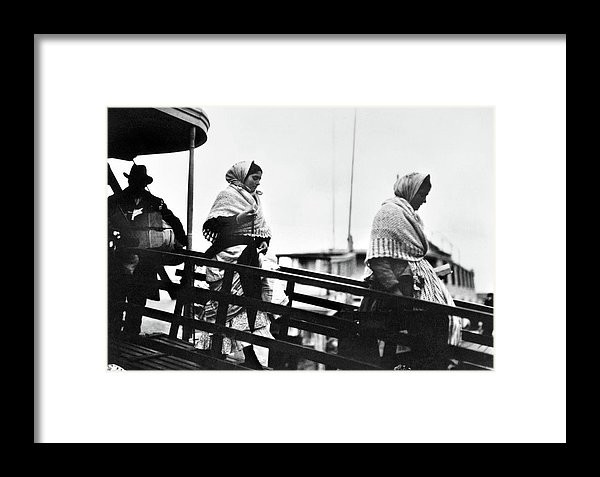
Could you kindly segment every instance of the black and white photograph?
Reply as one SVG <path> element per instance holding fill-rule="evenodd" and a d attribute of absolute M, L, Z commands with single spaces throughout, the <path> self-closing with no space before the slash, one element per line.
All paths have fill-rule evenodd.
<path fill-rule="evenodd" d="M 125 35 L 39 35 L 34 37 L 34 443 L 349 443 L 566 442 L 565 184 L 566 178 L 566 35 Z"/>
<path fill-rule="evenodd" d="M 108 308 L 109 370 L 493 370 L 494 218 L 493 108 L 328 108 L 188 107 L 182 108 L 108 108 Z"/>

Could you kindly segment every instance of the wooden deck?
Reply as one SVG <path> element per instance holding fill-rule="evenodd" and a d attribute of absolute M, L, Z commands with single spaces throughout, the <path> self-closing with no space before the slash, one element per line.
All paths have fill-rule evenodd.
<path fill-rule="evenodd" d="M 461 365 L 458 369 L 472 369 L 493 370 L 493 363 L 494 353 L 493 347 L 467 341 L 462 341 L 452 350 L 454 351 L 453 356 L 460 361 Z"/>
<path fill-rule="evenodd" d="M 230 369 L 249 370 L 244 365 L 230 358 L 222 359 L 216 359 L 209 354 L 196 349 L 191 343 L 178 339 L 174 339 L 163 333 L 157 333 L 148 335 L 114 341 L 109 346 L 109 355 L 114 363 L 126 370 L 203 370 Z"/>
<path fill-rule="evenodd" d="M 191 361 L 174 356 L 168 353 L 160 352 L 146 346 L 126 341 L 120 340 L 112 343 L 109 349 L 114 363 L 126 370 L 202 370 L 207 368 Z"/>

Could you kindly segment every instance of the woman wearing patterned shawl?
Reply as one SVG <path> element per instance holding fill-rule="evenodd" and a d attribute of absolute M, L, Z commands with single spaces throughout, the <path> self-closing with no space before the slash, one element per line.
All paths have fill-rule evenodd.
<path fill-rule="evenodd" d="M 261 192 L 257 190 L 262 177 L 262 170 L 255 162 L 245 161 L 234 164 L 226 173 L 227 187 L 218 194 L 203 226 L 203 236 L 213 244 L 207 251 L 207 257 L 215 260 L 261 267 L 262 255 L 267 252 L 271 237 L 271 231 L 264 216 L 260 198 Z M 266 313 L 231 304 L 228 308 L 226 325 L 234 329 L 251 332 L 256 335 L 273 338 L 269 330 L 270 322 Z M 230 293 L 260 299 L 268 282 L 258 277 L 242 277 L 235 272 Z M 246 365 L 258 369 L 263 369 L 267 364 L 266 354 L 259 360 L 251 344 L 223 337 L 222 353 L 227 354 L 243 350 Z M 211 290 L 220 290 L 223 282 L 224 269 L 206 268 L 206 279 Z M 200 319 L 214 322 L 219 302 L 211 300 L 206 303 Z M 196 348 L 207 349 L 211 344 L 211 336 L 205 332 L 200 332 Z"/>
<path fill-rule="evenodd" d="M 398 178 L 394 185 L 394 196 L 384 201 L 374 218 L 365 262 L 372 273 L 368 280 L 372 288 L 390 293 L 455 306 L 452 298 L 446 287 L 436 274 L 432 266 L 425 258 L 428 248 L 428 241 L 425 235 L 422 221 L 416 211 L 424 204 L 431 189 L 430 175 L 414 172 Z M 450 316 L 447 323 L 431 329 L 431 325 L 408 330 L 417 335 L 418 343 L 406 357 L 411 356 L 411 368 L 432 369 L 447 369 L 449 361 L 440 354 L 447 344 L 457 344 L 460 339 L 461 320 L 457 317 Z M 383 311 L 390 310 L 390 303 L 386 300 L 370 299 L 366 297 L 361 304 L 361 311 Z M 397 366 L 396 345 L 392 344 L 385 347 L 383 361 L 384 368 Z M 406 365 L 401 363 L 399 369 Z"/>

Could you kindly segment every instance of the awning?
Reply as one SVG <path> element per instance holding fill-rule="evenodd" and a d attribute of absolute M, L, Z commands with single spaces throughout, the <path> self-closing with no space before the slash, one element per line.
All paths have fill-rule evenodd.
<path fill-rule="evenodd" d="M 195 127 L 194 148 L 200 146 L 206 142 L 207 134 L 210 124 L 208 118 L 202 109 L 196 108 L 108 108 L 108 158 L 132 160 L 139 155 L 159 154 L 184 151 L 190 150 L 190 136 L 191 126 Z"/>

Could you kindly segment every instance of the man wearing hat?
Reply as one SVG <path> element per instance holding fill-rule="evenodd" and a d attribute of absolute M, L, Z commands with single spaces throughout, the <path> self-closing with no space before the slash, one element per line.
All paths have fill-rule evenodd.
<path fill-rule="evenodd" d="M 159 290 L 156 283 L 158 270 L 162 265 L 136 253 L 128 248 L 142 246 L 133 232 L 136 216 L 150 213 L 154 217 L 158 216 L 172 228 L 175 240 L 175 250 L 187 246 L 188 242 L 182 223 L 165 204 L 164 200 L 151 194 L 146 187 L 154 181 L 148 174 L 145 166 L 134 164 L 129 174 L 124 173 L 129 185 L 123 190 L 108 197 L 108 215 L 109 237 L 114 245 L 109 251 L 108 284 L 109 336 L 117 336 L 122 330 L 125 335 L 138 335 L 141 331 L 142 314 L 138 310 L 126 312 L 124 324 L 118 302 L 126 301 L 144 307 L 147 299 L 159 300 Z"/>

